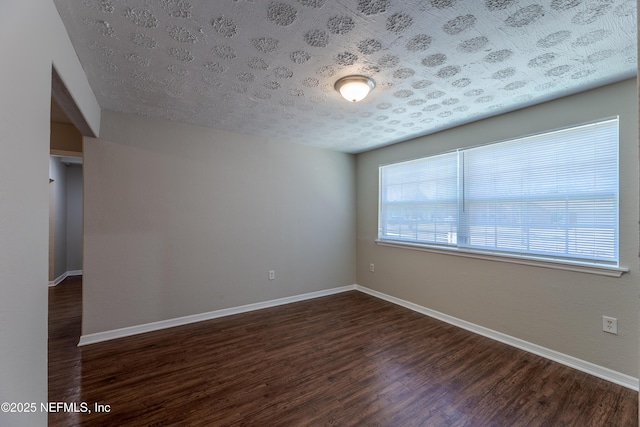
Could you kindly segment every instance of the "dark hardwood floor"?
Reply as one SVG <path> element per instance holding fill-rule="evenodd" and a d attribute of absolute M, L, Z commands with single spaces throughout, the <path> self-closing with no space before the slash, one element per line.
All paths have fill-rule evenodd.
<path fill-rule="evenodd" d="M 95 403 L 109 405 L 109 413 L 49 413 L 51 426 L 398 426 L 638 426 L 638 393 L 625 388 L 355 291 L 77 348 L 81 319 L 81 278 L 70 278 L 49 291 L 49 401 L 86 402 L 93 412 Z"/>

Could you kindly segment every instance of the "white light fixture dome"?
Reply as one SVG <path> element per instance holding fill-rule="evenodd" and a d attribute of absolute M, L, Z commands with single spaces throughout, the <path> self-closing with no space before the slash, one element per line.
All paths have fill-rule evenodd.
<path fill-rule="evenodd" d="M 357 102 L 365 98 L 368 94 L 375 86 L 375 82 L 371 79 L 365 76 L 347 76 L 336 81 L 334 88 L 346 99 L 351 102 Z"/>

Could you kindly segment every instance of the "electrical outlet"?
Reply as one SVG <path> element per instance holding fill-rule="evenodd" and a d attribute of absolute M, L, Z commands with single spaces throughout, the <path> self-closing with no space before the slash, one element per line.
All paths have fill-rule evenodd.
<path fill-rule="evenodd" d="M 370 263 L 369 270 L 369 271 L 373 273 L 375 271 L 375 267 L 373 263 Z"/>
<path fill-rule="evenodd" d="M 270 270 L 269 273 L 269 280 L 274 280 L 275 278 L 275 270 Z"/>
<path fill-rule="evenodd" d="M 617 334 L 617 318 L 616 318 L 605 316 L 602 317 L 603 321 L 603 331 L 609 333 L 618 335 Z"/>

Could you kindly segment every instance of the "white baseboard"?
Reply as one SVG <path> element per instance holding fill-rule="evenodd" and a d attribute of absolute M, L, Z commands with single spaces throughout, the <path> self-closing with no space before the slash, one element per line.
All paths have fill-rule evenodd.
<path fill-rule="evenodd" d="M 251 304 L 144 324 L 91 334 L 82 335 L 77 346 L 82 346 L 110 340 L 188 324 L 262 309 L 330 295 L 349 291 L 356 290 L 431 317 L 486 337 L 554 361 L 616 384 L 638 391 L 640 387 L 639 379 L 535 344 L 514 337 L 407 301 L 358 285 L 351 285 Z"/>
<path fill-rule="evenodd" d="M 49 281 L 49 287 L 57 286 L 60 283 L 65 279 L 68 277 L 68 272 L 66 272 L 64 273 L 52 281 Z"/>
<path fill-rule="evenodd" d="M 83 270 L 70 270 L 72 271 L 67 271 L 52 281 L 49 281 L 49 287 L 56 286 L 62 282 L 62 281 L 68 277 L 73 276 L 79 276 L 83 274 Z"/>
<path fill-rule="evenodd" d="M 503 343 L 537 355 L 554 361 L 589 374 L 636 391 L 639 390 L 640 383 L 639 379 L 574 357 L 566 354 L 537 345 L 494 330 L 477 325 L 419 305 L 364 287 L 356 285 L 356 290 L 404 307 L 417 312 L 437 319 L 472 332 Z"/>
<path fill-rule="evenodd" d="M 160 321 L 134 326 L 107 331 L 83 335 L 80 338 L 78 346 L 82 346 L 110 340 L 144 333 L 188 324 L 262 309 L 316 298 L 354 290 L 356 289 L 356 285 L 350 285 L 348 286 L 340 287 L 283 298 L 224 309 Z"/>

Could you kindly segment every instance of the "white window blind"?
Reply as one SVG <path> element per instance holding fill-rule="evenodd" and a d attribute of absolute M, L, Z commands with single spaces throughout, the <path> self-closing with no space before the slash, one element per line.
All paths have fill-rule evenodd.
<path fill-rule="evenodd" d="M 449 246 L 478 251 L 616 265 L 618 261 L 618 118 L 464 150 L 432 157 L 380 167 L 380 190 L 379 239 Z"/>
<path fill-rule="evenodd" d="M 457 153 L 454 152 L 381 167 L 380 224 L 380 237 L 406 241 L 449 245 L 454 244 L 458 223 L 458 194 Z"/>

